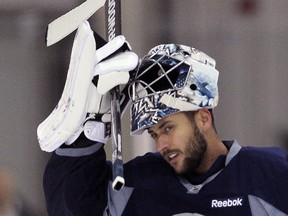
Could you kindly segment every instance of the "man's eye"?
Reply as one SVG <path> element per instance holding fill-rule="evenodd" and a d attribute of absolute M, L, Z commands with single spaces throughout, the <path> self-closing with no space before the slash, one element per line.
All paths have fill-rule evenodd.
<path fill-rule="evenodd" d="M 155 140 L 157 136 L 156 134 L 150 134 L 151 138 Z"/>
<path fill-rule="evenodd" d="M 165 133 L 166 132 L 170 132 L 172 128 L 172 126 L 168 126 L 164 128 Z"/>

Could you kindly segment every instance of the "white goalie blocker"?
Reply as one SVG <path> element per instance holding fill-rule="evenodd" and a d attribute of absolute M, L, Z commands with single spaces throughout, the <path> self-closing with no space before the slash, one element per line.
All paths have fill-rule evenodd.
<path fill-rule="evenodd" d="M 135 53 L 128 51 L 119 53 L 110 58 L 106 58 L 113 54 L 125 44 L 126 40 L 124 36 L 119 36 L 96 51 L 96 44 L 93 33 L 88 22 L 84 21 L 79 27 L 76 33 L 72 49 L 70 62 L 64 89 L 60 99 L 56 107 L 53 111 L 37 128 L 37 134 L 40 147 L 43 151 L 52 152 L 64 143 L 68 145 L 74 142 L 82 132 L 90 139 L 96 141 L 105 143 L 109 137 L 105 137 L 105 126 L 103 122 L 88 121 L 95 116 L 93 114 L 104 114 L 109 112 L 110 108 L 110 94 L 106 93 L 118 85 L 127 83 L 129 79 L 129 71 L 134 69 L 138 63 L 138 57 Z M 94 76 L 99 76 L 97 87 L 92 83 Z M 109 118 L 105 120 L 102 117 L 102 121 L 109 121 Z"/>

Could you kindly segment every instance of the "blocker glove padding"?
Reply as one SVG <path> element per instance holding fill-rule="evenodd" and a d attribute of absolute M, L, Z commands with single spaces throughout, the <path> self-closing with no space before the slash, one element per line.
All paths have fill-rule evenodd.
<path fill-rule="evenodd" d="M 79 27 L 76 33 L 72 49 L 66 81 L 62 95 L 56 107 L 53 111 L 37 128 L 37 134 L 40 147 L 43 151 L 51 152 L 55 150 L 64 143 L 68 145 L 74 142 L 82 132 L 91 140 L 104 143 L 108 140 L 107 124 L 110 120 L 110 115 L 108 115 L 110 108 L 110 96 L 109 91 L 114 87 L 118 85 L 126 85 L 129 79 L 129 71 L 134 70 L 138 63 L 138 58 L 136 54 L 130 51 L 130 47 L 124 36 L 118 36 L 96 51 L 96 44 L 93 33 L 88 22 L 84 21 Z M 127 48 L 123 51 L 122 46 Z"/>

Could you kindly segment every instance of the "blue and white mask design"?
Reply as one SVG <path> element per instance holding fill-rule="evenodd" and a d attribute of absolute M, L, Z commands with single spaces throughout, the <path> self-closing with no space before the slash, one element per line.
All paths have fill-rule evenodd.
<path fill-rule="evenodd" d="M 183 45 L 169 44 L 163 44 L 155 47 L 144 57 L 140 63 L 137 71 L 130 84 L 130 97 L 132 101 L 131 112 L 131 133 L 136 134 L 156 124 L 162 118 L 174 113 L 182 111 L 195 111 L 203 108 L 212 109 L 218 104 L 218 87 L 217 85 L 219 72 L 215 68 L 215 60 L 203 53 L 195 49 Z"/>

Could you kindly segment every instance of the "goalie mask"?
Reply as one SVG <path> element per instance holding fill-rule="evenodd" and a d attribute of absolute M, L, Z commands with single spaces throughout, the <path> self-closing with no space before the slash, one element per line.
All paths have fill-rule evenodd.
<path fill-rule="evenodd" d="M 215 60 L 211 58 L 202 52 L 188 46 L 172 44 L 165 44 L 157 46 L 150 50 L 148 54 L 142 59 L 129 87 L 130 97 L 132 101 L 131 110 L 131 134 L 137 134 L 141 133 L 146 129 L 158 123 L 159 120 L 171 114 L 182 111 L 195 111 L 203 108 L 212 109 L 218 104 L 218 89 L 217 84 L 219 72 L 215 68 Z"/>

